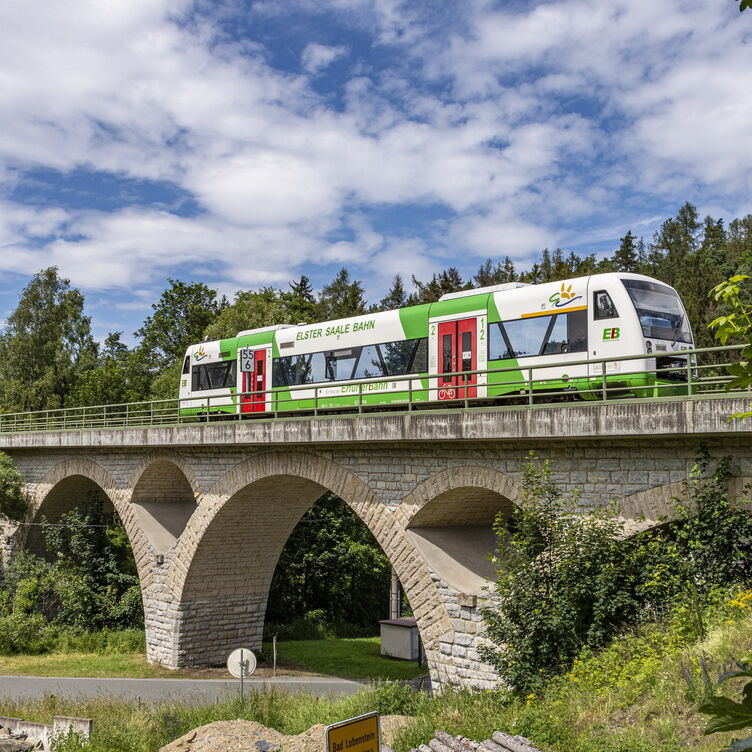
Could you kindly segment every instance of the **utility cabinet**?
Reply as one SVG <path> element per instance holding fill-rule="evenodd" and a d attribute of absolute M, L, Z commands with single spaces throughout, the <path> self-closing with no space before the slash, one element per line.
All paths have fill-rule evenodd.
<path fill-rule="evenodd" d="M 405 617 L 396 619 L 380 620 L 381 655 L 399 659 L 415 661 L 419 660 L 420 641 L 416 620 L 412 617 Z"/>

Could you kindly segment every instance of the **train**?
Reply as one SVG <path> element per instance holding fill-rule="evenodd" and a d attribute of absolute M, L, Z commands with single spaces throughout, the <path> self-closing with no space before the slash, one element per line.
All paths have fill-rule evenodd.
<path fill-rule="evenodd" d="M 686 311 L 676 290 L 658 280 L 634 273 L 606 273 L 541 284 L 507 283 L 445 294 L 436 302 L 317 323 L 283 324 L 243 331 L 230 338 L 193 344 L 186 349 L 180 381 L 179 402 L 181 416 L 250 417 L 275 414 L 439 406 L 472 406 L 519 401 L 597 399 L 606 389 L 610 397 L 640 397 L 682 393 L 686 386 L 688 359 L 695 344 Z M 634 355 L 630 360 L 610 360 Z"/>

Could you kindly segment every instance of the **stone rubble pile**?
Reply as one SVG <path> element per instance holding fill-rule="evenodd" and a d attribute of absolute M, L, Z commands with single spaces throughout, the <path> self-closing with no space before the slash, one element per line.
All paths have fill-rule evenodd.
<path fill-rule="evenodd" d="M 28 740 L 26 733 L 19 733 L 13 732 L 10 728 L 0 725 L 0 752 L 29 752 L 42 749 L 42 743 Z"/>
<path fill-rule="evenodd" d="M 493 732 L 492 739 L 479 742 L 460 736 L 453 736 L 442 730 L 437 730 L 433 739 L 428 742 L 410 750 L 410 752 L 542 752 L 531 741 L 521 736 L 512 736 L 500 731 Z"/>

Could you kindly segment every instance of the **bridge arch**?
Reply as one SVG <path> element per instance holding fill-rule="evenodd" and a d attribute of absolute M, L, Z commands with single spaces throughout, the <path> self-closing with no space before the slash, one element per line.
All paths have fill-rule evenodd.
<path fill-rule="evenodd" d="M 179 455 L 154 453 L 147 456 L 132 473 L 127 487 L 131 489 L 128 501 L 139 521 L 140 527 L 148 541 L 154 554 L 163 556 L 173 547 L 185 528 L 203 494 L 193 470 Z"/>
<path fill-rule="evenodd" d="M 18 539 L 19 547 L 41 555 L 45 552 L 41 529 L 37 524 L 43 515 L 52 520 L 58 519 L 65 513 L 75 508 L 88 496 L 101 499 L 105 510 L 117 514 L 124 527 L 133 551 L 142 588 L 147 587 L 152 578 L 151 562 L 146 554 L 148 546 L 139 522 L 123 499 L 124 493 L 118 486 L 112 474 L 100 464 L 86 457 L 61 461 L 53 466 L 34 487 L 25 521 Z"/>
<path fill-rule="evenodd" d="M 496 537 L 492 526 L 498 514 L 509 517 L 521 494 L 521 484 L 516 478 L 498 470 L 484 466 L 469 465 L 444 469 L 424 481 L 401 502 L 398 512 L 408 535 L 434 574 L 443 584 L 463 596 L 482 596 L 495 574 L 489 556 L 496 549 Z"/>
<path fill-rule="evenodd" d="M 229 650 L 243 643 L 252 648 L 260 647 L 266 601 L 273 573 L 284 544 L 303 513 L 326 491 L 334 492 L 348 504 L 372 532 L 399 575 L 415 613 L 433 677 L 441 681 L 440 638 L 453 630 L 445 607 L 417 550 L 390 510 L 357 475 L 319 455 L 301 451 L 273 451 L 256 454 L 228 471 L 207 493 L 179 539 L 169 563 L 165 587 L 179 611 L 175 629 L 178 634 L 171 663 L 175 666 L 188 660 L 199 663 L 223 662 Z"/>
<path fill-rule="evenodd" d="M 625 535 L 630 535 L 677 520 L 675 499 L 682 499 L 685 495 L 686 481 L 677 481 L 657 486 L 622 497 L 617 503 L 620 517 L 625 521 Z M 727 485 L 730 498 L 737 498 L 743 493 L 745 488 L 752 484 L 752 477 L 744 476 L 733 476 L 728 478 Z M 743 501 L 742 506 L 752 512 L 752 501 Z"/>

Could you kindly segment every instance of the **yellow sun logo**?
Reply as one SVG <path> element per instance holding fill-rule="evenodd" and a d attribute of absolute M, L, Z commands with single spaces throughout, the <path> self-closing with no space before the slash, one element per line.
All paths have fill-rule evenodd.
<path fill-rule="evenodd" d="M 574 297 L 574 295 L 572 292 L 572 286 L 571 284 L 567 286 L 563 282 L 561 286 L 560 297 L 563 299 L 570 299 Z"/>

